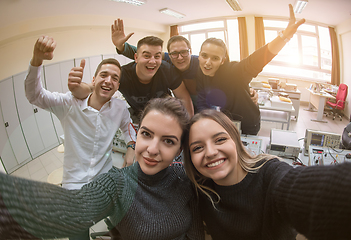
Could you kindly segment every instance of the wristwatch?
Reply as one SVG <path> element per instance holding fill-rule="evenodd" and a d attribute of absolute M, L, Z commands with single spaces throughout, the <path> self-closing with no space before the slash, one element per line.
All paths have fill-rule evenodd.
<path fill-rule="evenodd" d="M 133 149 L 134 151 L 135 149 L 135 143 L 134 143 L 127 145 L 127 148 L 129 148 L 129 147 Z"/>
<path fill-rule="evenodd" d="M 278 32 L 279 37 L 281 37 L 286 43 L 290 41 L 291 38 L 288 38 L 283 35 L 283 31 L 282 30 Z"/>

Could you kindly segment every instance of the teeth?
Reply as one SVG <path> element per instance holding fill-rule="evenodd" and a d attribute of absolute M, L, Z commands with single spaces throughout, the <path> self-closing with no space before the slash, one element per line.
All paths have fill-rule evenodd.
<path fill-rule="evenodd" d="M 108 90 L 112 90 L 111 89 L 106 87 L 101 87 L 102 89 L 110 91 Z"/>
<path fill-rule="evenodd" d="M 224 162 L 224 160 L 219 160 L 221 161 L 217 161 L 213 163 L 207 165 L 207 167 L 211 168 L 212 167 L 218 166 L 220 164 Z"/>
<path fill-rule="evenodd" d="M 148 69 L 155 69 L 155 67 L 145 67 Z"/>

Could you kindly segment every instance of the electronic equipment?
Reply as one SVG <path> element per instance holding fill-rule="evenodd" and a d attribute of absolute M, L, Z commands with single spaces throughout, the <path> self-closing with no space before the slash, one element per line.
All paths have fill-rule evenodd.
<path fill-rule="evenodd" d="M 271 129 L 270 142 L 270 144 L 267 149 L 267 153 L 281 157 L 290 158 L 298 158 L 300 151 L 301 153 L 301 148 L 299 143 L 298 141 L 298 137 L 296 132 L 284 130 L 276 129 Z"/>
<path fill-rule="evenodd" d="M 311 146 L 310 144 L 309 149 L 309 165 L 313 166 L 316 165 L 331 165 L 346 162 L 351 162 L 351 150 L 339 149 L 332 148 L 328 147 L 323 147 Z"/>
<path fill-rule="evenodd" d="M 241 121 L 233 120 L 232 121 L 236 127 L 239 131 L 240 135 L 241 133 Z"/>
<path fill-rule="evenodd" d="M 257 136 L 245 135 L 247 136 L 241 136 L 241 140 L 243 144 L 249 152 L 250 153 L 254 155 L 257 155 L 263 153 L 262 150 L 261 152 L 263 140 Z"/>
<path fill-rule="evenodd" d="M 305 137 L 304 142 L 304 155 L 307 156 L 309 155 L 309 146 L 327 147 L 339 149 L 340 148 L 341 136 L 341 134 L 326 132 L 316 130 L 306 129 Z"/>

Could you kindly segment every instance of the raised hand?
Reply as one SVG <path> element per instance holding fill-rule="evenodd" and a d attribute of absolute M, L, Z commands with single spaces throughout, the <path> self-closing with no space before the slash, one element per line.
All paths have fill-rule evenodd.
<path fill-rule="evenodd" d="M 53 53 L 56 47 L 56 42 L 52 37 L 46 36 L 42 36 L 40 37 L 39 37 L 34 46 L 33 55 L 31 62 L 32 67 L 33 66 L 39 66 L 42 64 L 43 60 L 50 60 L 52 59 L 54 55 Z"/>
<path fill-rule="evenodd" d="M 124 32 L 124 28 L 123 21 L 122 19 L 118 19 L 113 22 L 115 23 L 111 25 L 111 36 L 113 44 L 114 44 L 119 51 L 123 51 L 124 49 L 124 43 L 128 41 L 128 39 L 135 33 L 130 33 L 126 36 Z"/>
<path fill-rule="evenodd" d="M 289 5 L 289 9 L 290 13 L 289 23 L 287 27 L 283 32 L 283 35 L 287 38 L 289 39 L 293 37 L 293 36 L 296 32 L 299 26 L 303 24 L 305 21 L 305 19 L 302 19 L 297 22 L 296 21 L 295 15 L 294 12 L 293 7 L 290 3 Z"/>
<path fill-rule="evenodd" d="M 73 67 L 70 72 L 69 74 L 68 81 L 68 87 L 70 91 L 74 91 L 75 89 L 79 88 L 83 78 L 83 73 L 85 65 L 85 59 L 82 59 L 79 67 Z"/>

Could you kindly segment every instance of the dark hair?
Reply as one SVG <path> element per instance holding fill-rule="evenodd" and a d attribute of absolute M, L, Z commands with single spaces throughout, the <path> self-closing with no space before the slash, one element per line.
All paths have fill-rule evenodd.
<path fill-rule="evenodd" d="M 103 65 L 107 64 L 111 64 L 116 65 L 121 71 L 121 66 L 119 62 L 117 62 L 119 61 L 113 58 L 107 58 L 109 59 L 105 59 L 101 61 L 99 65 L 98 65 L 96 69 L 95 74 L 94 76 L 96 77 L 100 70 L 102 66 Z"/>
<path fill-rule="evenodd" d="M 174 36 L 172 36 L 169 40 L 167 44 L 167 49 L 169 53 L 170 51 L 170 45 L 175 42 L 179 42 L 184 41 L 189 49 L 191 49 L 191 45 L 189 41 L 189 40 L 182 36 L 178 35 Z"/>
<path fill-rule="evenodd" d="M 216 38 L 209 38 L 207 39 L 203 42 L 201 46 L 200 51 L 201 52 L 203 45 L 208 43 L 216 45 L 220 47 L 224 50 L 225 54 L 225 61 L 230 61 L 228 51 L 226 45 L 223 41 L 223 40 Z"/>
<path fill-rule="evenodd" d="M 159 46 L 163 47 L 163 40 L 157 37 L 153 36 L 149 36 L 145 37 L 139 40 L 137 44 L 137 49 L 138 49 L 143 45 Z"/>
<path fill-rule="evenodd" d="M 139 129 L 140 127 L 142 122 L 145 117 L 150 111 L 155 110 L 167 115 L 174 117 L 178 122 L 180 126 L 183 131 L 181 139 L 181 143 L 185 142 L 184 141 L 185 131 L 189 122 L 190 118 L 189 114 L 188 113 L 181 100 L 173 97 L 167 97 L 163 98 L 155 98 L 150 100 L 145 107 L 141 114 L 140 118 Z"/>
<path fill-rule="evenodd" d="M 239 131 L 234 124 L 231 119 L 222 112 L 217 111 L 213 109 L 206 109 L 194 115 L 195 116 L 191 119 L 186 132 L 185 140 L 183 145 L 184 153 L 184 164 L 186 172 L 190 180 L 195 184 L 196 188 L 207 195 L 211 199 L 212 203 L 214 203 L 208 192 L 209 191 L 215 194 L 219 201 L 219 195 L 213 190 L 203 185 L 203 184 L 208 178 L 199 173 L 193 164 L 191 158 L 189 144 L 189 134 L 191 126 L 195 123 L 201 119 L 209 119 L 214 121 L 224 128 L 224 129 L 235 143 L 238 158 L 238 162 L 244 171 L 251 172 L 255 172 L 264 164 L 257 165 L 257 163 L 264 159 L 267 160 L 274 158 L 276 156 L 265 154 L 260 154 L 256 156 L 252 156 L 246 149 L 242 143 Z"/>

